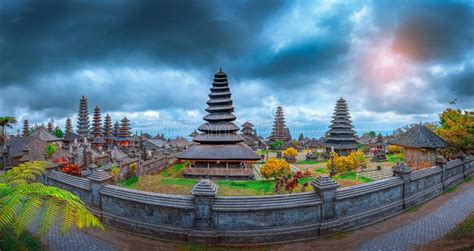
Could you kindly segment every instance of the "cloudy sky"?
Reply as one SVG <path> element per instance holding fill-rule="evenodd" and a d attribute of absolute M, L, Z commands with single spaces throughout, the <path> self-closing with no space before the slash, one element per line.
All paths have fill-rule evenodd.
<path fill-rule="evenodd" d="M 391 130 L 413 122 L 437 120 L 437 114 L 449 106 L 462 109 L 474 109 L 474 1 L 280 1 L 276 0 L 240 1 L 171 1 L 77 1 L 16 1 L 0 0 L 0 116 L 16 116 L 18 120 L 29 119 L 31 124 L 45 123 L 51 118 L 62 127 L 67 116 L 75 119 L 80 96 L 87 95 L 90 109 L 97 105 L 117 119 L 125 115 L 131 119 L 134 130 L 142 131 L 188 134 L 201 123 L 213 75 L 221 66 L 228 75 L 239 124 L 249 120 L 263 132 L 271 126 L 273 109 L 278 105 L 284 106 L 288 124 L 294 132 L 326 130 L 336 100 L 341 96 L 347 99 L 356 130 Z"/>

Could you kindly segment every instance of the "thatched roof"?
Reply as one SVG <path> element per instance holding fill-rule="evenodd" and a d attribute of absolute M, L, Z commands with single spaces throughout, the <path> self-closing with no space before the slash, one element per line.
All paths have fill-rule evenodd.
<path fill-rule="evenodd" d="M 208 144 L 198 144 L 190 146 L 185 152 L 179 153 L 177 157 L 180 159 L 197 160 L 258 160 L 262 158 L 254 152 L 249 146 L 243 143 L 238 143 L 236 144 L 218 144 L 214 145 Z"/>
<path fill-rule="evenodd" d="M 44 141 L 49 142 L 60 141 L 61 139 L 53 135 L 47 131 L 44 127 L 41 126 L 37 128 L 33 130 L 33 131 L 30 135 L 30 136 L 39 138 L 40 139 Z"/>
<path fill-rule="evenodd" d="M 431 148 L 433 149 L 446 147 L 447 143 L 427 127 L 423 125 L 417 124 L 404 133 L 393 138 L 390 141 L 391 144 L 397 145 L 405 147 L 424 148 Z"/>

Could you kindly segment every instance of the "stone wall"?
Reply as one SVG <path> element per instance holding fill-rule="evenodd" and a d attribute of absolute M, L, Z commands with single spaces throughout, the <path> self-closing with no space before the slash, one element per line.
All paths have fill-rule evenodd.
<path fill-rule="evenodd" d="M 170 155 L 164 155 L 158 158 L 155 158 L 142 162 L 139 169 L 139 175 L 152 174 L 157 173 L 159 172 L 173 163 L 177 160 L 174 153 Z"/>
<path fill-rule="evenodd" d="M 110 177 L 106 172 L 95 171 L 88 179 L 74 177 L 54 171 L 49 172 L 47 180 L 48 184 L 69 190 L 80 197 L 102 220 L 106 224 L 135 233 L 162 239 L 195 243 L 241 244 L 262 244 L 310 239 L 343 231 L 350 230 L 372 224 L 403 212 L 410 208 L 433 198 L 447 189 L 460 183 L 466 178 L 474 174 L 474 157 L 470 156 L 450 161 L 443 165 L 421 170 L 413 171 L 405 165 L 397 165 L 394 169 L 394 177 L 366 184 L 345 188 L 341 188 L 328 176 L 319 177 L 311 183 L 316 191 L 288 195 L 227 197 L 217 196 L 218 186 L 210 180 L 202 180 L 195 186 L 190 195 L 168 195 L 127 189 L 109 185 Z"/>

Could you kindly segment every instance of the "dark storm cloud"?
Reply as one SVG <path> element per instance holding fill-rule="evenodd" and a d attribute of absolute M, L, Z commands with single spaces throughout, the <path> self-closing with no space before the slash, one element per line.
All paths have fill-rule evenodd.
<path fill-rule="evenodd" d="M 141 63 L 158 63 L 172 64 L 179 68 L 194 67 L 204 67 L 214 69 L 221 59 L 236 57 L 247 51 L 257 39 L 259 29 L 267 16 L 281 5 L 278 1 L 257 1 L 250 6 L 234 3 L 228 5 L 215 1 L 121 1 L 111 2 L 71 1 L 48 1 L 12 2 L 14 6 L 0 7 L 0 49 L 3 59 L 0 63 L 0 84 L 20 83 L 26 84 L 42 72 L 72 69 L 84 65 L 99 63 L 121 63 L 137 61 Z M 238 12 L 237 16 L 224 8 L 232 8 L 232 12 Z"/>
<path fill-rule="evenodd" d="M 474 8 L 467 2 L 457 2 L 444 4 L 441 2 L 417 4 L 414 6 L 406 7 L 406 12 L 402 14 L 401 23 L 396 33 L 394 48 L 412 58 L 423 61 L 430 60 L 442 60 L 454 61 L 463 58 L 466 50 L 471 50 L 474 43 Z"/>
<path fill-rule="evenodd" d="M 442 102 L 452 97 L 445 93 L 466 99 L 473 98 L 473 67 L 468 67 L 452 76 L 441 79 L 434 77 L 418 76 L 427 82 L 428 87 L 422 89 L 409 82 L 407 91 L 397 96 L 369 95 L 357 92 L 358 80 L 351 79 L 350 73 L 356 63 L 351 54 L 361 46 L 350 37 L 355 34 L 360 41 L 394 38 L 394 48 L 414 60 L 415 67 L 427 68 L 434 64 L 444 65 L 468 59 L 466 52 L 473 49 L 473 6 L 462 2 L 366 1 L 332 3 L 328 2 L 260 0 L 254 1 L 189 0 L 137 1 L 128 0 L 108 1 L 50 1 L 0 1 L 0 114 L 13 112 L 17 106 L 59 118 L 76 111 L 79 97 L 83 94 L 88 96 L 91 108 L 98 103 L 105 111 L 186 110 L 203 110 L 213 72 L 221 66 L 229 74 L 231 87 L 235 93 L 241 93 L 243 97 L 234 97 L 237 107 L 254 108 L 272 100 L 296 106 L 304 106 L 311 101 L 315 109 L 324 109 L 325 104 L 307 90 L 320 90 L 321 97 L 347 95 L 362 96 L 361 108 L 376 113 L 392 111 L 398 114 L 433 113 L 438 107 L 429 103 L 435 100 Z M 368 11 L 356 33 L 353 33 L 355 24 L 350 17 L 366 6 Z M 299 4 L 301 14 L 296 18 L 291 14 Z M 275 48 L 279 40 L 291 40 L 282 47 Z"/>

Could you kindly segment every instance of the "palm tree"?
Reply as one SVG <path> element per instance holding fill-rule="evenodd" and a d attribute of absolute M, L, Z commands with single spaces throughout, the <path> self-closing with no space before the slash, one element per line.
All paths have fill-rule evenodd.
<path fill-rule="evenodd" d="M 3 175 L 0 175 L 0 230 L 8 229 L 12 231 L 17 235 L 21 234 L 29 228 L 34 230 L 41 236 L 47 233 L 55 224 L 59 224 L 60 233 L 63 234 L 70 230 L 75 224 L 76 229 L 93 228 L 104 229 L 99 220 L 87 210 L 83 202 L 75 195 L 69 192 L 56 187 L 47 186 L 36 182 L 43 174 L 45 169 L 50 163 L 43 161 L 41 162 L 27 162 L 11 169 Z"/>
<path fill-rule="evenodd" d="M 4 141 L 4 146 L 6 142 L 5 137 L 6 139 L 6 128 L 12 128 L 12 125 L 17 123 L 16 118 L 14 117 L 10 117 L 6 116 L 8 117 L 0 117 L 0 125 L 2 128 L 2 134 L 4 138 L 3 143 Z"/>

